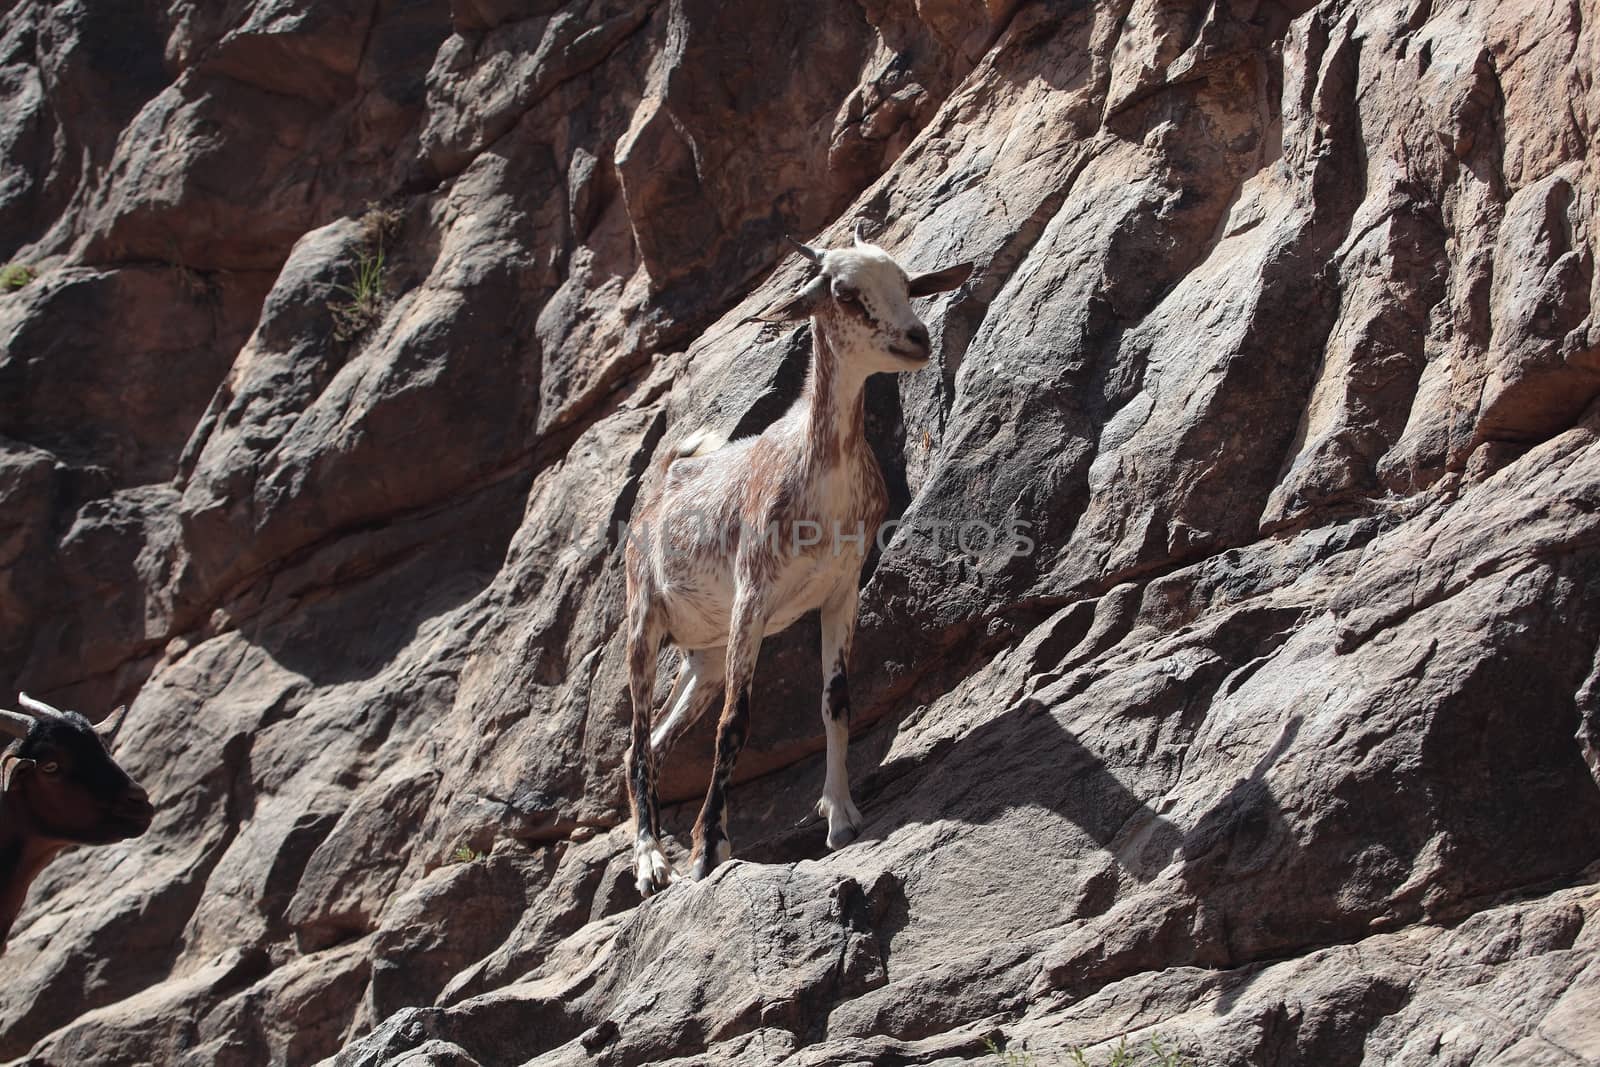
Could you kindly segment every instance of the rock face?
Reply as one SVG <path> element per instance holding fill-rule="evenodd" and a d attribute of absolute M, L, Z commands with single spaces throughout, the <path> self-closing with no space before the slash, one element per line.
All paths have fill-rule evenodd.
<path fill-rule="evenodd" d="M 0 1059 L 39 1064 L 937 1064 L 992 1060 L 988 1042 L 1053 1064 L 1158 1037 L 1192 1064 L 1566 1065 L 1600 1055 L 1600 283 L 1596 277 L 1600 5 L 1391 0 L 1195 4 L 538 0 L 18 3 L 0 17 L 0 253 L 39 277 L 0 298 L 0 649 L 5 684 L 95 712 L 133 701 L 116 753 L 160 809 L 145 838 L 63 857 L 40 878 L 3 957 Z M 796 396 L 809 350 L 804 332 L 744 322 L 803 280 L 782 234 L 838 244 L 859 218 L 912 270 L 973 258 L 982 269 L 960 292 L 925 303 L 936 366 L 871 384 L 868 421 L 903 525 L 871 563 L 855 650 L 853 771 L 864 839 L 830 855 L 811 807 L 822 788 L 815 623 L 768 640 L 730 825 L 737 861 L 642 904 L 631 885 L 620 768 L 627 726 L 619 531 L 663 447 L 695 428 L 755 433 Z M 711 759 L 704 723 L 663 772 L 664 820 L 680 864 Z"/>

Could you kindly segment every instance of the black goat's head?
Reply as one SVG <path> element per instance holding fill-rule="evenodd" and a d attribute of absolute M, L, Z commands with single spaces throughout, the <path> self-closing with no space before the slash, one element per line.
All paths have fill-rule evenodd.
<path fill-rule="evenodd" d="M 113 760 L 106 747 L 127 709 L 119 708 L 97 728 L 77 712 L 61 710 L 22 694 L 18 698 L 28 714 L 0 710 L 0 732 L 18 738 L 0 757 L 0 787 L 7 805 L 30 832 L 56 841 L 81 844 L 105 844 L 141 835 L 151 826 L 154 810 L 145 791 Z"/>

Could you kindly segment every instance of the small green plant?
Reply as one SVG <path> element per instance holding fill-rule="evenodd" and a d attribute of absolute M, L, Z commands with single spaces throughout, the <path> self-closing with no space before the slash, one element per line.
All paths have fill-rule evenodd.
<path fill-rule="evenodd" d="M 1130 1048 L 1124 1036 L 1111 1051 L 1109 1058 L 1098 1064 L 1090 1060 L 1081 1048 L 1072 1048 L 1066 1054 L 1068 1063 L 1073 1067 L 1194 1067 L 1193 1062 L 1178 1050 L 1168 1049 L 1159 1037 L 1152 1037 L 1144 1047 Z M 1004 1067 L 1042 1067 L 1030 1051 L 1005 1049 L 992 1038 L 984 1038 L 986 1050 Z"/>
<path fill-rule="evenodd" d="M 1152 1036 L 1149 1043 L 1150 1051 L 1155 1058 L 1152 1062 L 1153 1067 L 1191 1067 L 1191 1062 L 1179 1049 L 1167 1050 L 1158 1036 Z"/>
<path fill-rule="evenodd" d="M 37 271 L 32 267 L 22 264 L 12 263 L 0 268 L 0 292 L 10 292 L 23 288 L 37 278 Z"/>
<path fill-rule="evenodd" d="M 349 299 L 329 302 L 327 306 L 333 317 L 334 335 L 339 341 L 351 341 L 382 319 L 385 292 L 385 245 L 398 231 L 403 219 L 403 212 L 397 207 L 387 207 L 371 201 L 361 219 L 362 248 L 358 253 L 352 284 L 334 286 Z"/>
<path fill-rule="evenodd" d="M 475 850 L 467 845 L 461 845 L 454 850 L 451 858 L 457 863 L 470 863 L 483 858 L 486 854 Z"/>
<path fill-rule="evenodd" d="M 384 294 L 384 250 L 380 243 L 375 249 L 364 249 L 359 253 L 352 285 L 339 285 L 334 288 L 347 295 L 348 300 L 328 303 L 328 308 L 333 317 L 335 337 L 342 342 L 352 340 L 381 319 Z"/>
<path fill-rule="evenodd" d="M 984 1043 L 987 1050 L 992 1055 L 1005 1067 L 1036 1067 L 1036 1063 L 1032 1054 L 1024 1050 L 1014 1051 L 1000 1047 L 992 1038 L 985 1038 Z"/>
<path fill-rule="evenodd" d="M 1126 1037 L 1121 1038 L 1102 1067 L 1193 1067 L 1192 1062 L 1178 1050 L 1169 1050 L 1158 1036 L 1152 1036 L 1143 1051 L 1129 1048 Z M 1073 1048 L 1068 1054 L 1072 1067 L 1091 1067 L 1091 1062 L 1080 1048 Z"/>

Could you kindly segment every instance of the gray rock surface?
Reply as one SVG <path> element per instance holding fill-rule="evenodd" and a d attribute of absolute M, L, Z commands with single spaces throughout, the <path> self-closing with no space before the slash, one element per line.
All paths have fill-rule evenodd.
<path fill-rule="evenodd" d="M 39 276 L 0 298 L 0 655 L 5 684 L 91 711 L 133 703 L 115 752 L 159 807 L 149 835 L 58 859 L 38 881 L 3 957 L 0 1060 L 50 1065 L 947 1064 L 994 1061 L 990 1044 L 1055 1064 L 1158 1038 L 1193 1064 L 1567 1065 L 1600 1062 L 1600 284 L 1595 274 L 1600 6 L 1419 0 L 1165 4 L 556 0 L 48 4 L 19 0 L 0 13 L 0 257 Z M 754 433 L 797 395 L 808 349 L 803 332 L 746 322 L 804 277 L 781 235 L 839 243 L 859 218 L 912 270 L 972 257 L 980 273 L 924 307 L 937 366 L 870 387 L 867 414 L 902 527 L 870 566 L 855 651 L 852 769 L 864 838 L 830 855 L 812 808 L 822 783 L 815 624 L 768 640 L 731 813 L 736 862 L 642 904 L 631 886 L 620 770 L 628 715 L 618 534 L 661 447 L 695 428 Z M 669 848 L 680 863 L 711 759 L 706 725 L 682 741 L 661 779 Z M 1028 553 L 960 525 L 1027 526 Z"/>

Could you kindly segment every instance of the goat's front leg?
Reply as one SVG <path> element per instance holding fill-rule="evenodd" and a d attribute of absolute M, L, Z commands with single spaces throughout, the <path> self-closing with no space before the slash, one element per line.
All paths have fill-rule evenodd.
<path fill-rule="evenodd" d="M 824 686 L 821 701 L 822 718 L 827 742 L 825 783 L 816 811 L 828 821 L 827 843 L 830 849 L 838 849 L 852 842 L 859 834 L 863 820 L 851 798 L 848 778 L 847 757 L 851 716 L 847 680 L 847 668 L 857 615 L 858 594 L 853 577 L 848 586 L 823 606 L 821 614 L 821 646 Z"/>
<path fill-rule="evenodd" d="M 724 707 L 718 725 L 713 772 L 704 805 L 694 828 L 694 851 L 689 874 L 695 880 L 703 879 L 719 864 L 731 857 L 731 845 L 727 833 L 727 788 L 738 757 L 748 738 L 752 681 L 765 623 L 764 613 L 754 598 L 738 595 L 733 607 L 725 665 Z"/>
<path fill-rule="evenodd" d="M 648 609 L 636 608 L 630 601 L 627 646 L 632 714 L 631 742 L 625 761 L 627 782 L 635 836 L 634 855 L 637 888 L 641 896 L 647 897 L 667 886 L 672 879 L 672 867 L 660 848 L 656 764 L 651 744 L 651 699 L 659 649 L 663 636 L 661 626 Z"/>

